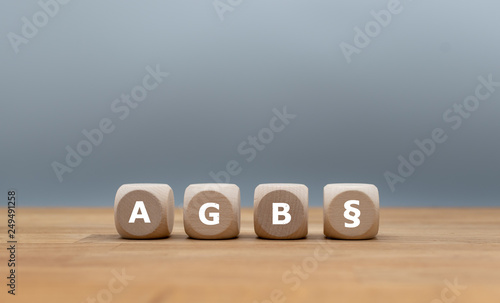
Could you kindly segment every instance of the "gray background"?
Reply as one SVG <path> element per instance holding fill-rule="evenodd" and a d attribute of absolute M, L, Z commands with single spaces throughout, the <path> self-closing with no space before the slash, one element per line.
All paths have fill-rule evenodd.
<path fill-rule="evenodd" d="M 296 182 L 306 184 L 310 190 L 310 205 L 322 205 L 322 188 L 326 183 L 347 182 L 366 182 L 378 185 L 383 206 L 499 206 L 500 89 L 454 132 L 441 118 L 444 111 L 474 92 L 478 76 L 491 74 L 500 82 L 499 1 L 402 1 L 403 11 L 392 18 L 391 23 L 348 65 L 339 47 L 342 41 L 353 44 L 354 26 L 362 27 L 373 18 L 369 11 L 385 9 L 388 1 L 334 1 L 246 0 L 219 19 L 211 1 L 73 1 L 66 5 L 16 54 L 7 39 L 8 32 L 20 33 L 23 15 L 29 18 L 40 9 L 35 1 L 3 1 L 0 8 L 1 40 L 0 90 L 2 94 L 0 117 L 1 193 L 12 187 L 19 191 L 20 205 L 53 206 L 112 206 L 116 190 L 122 183 L 141 182 L 168 183 L 173 187 L 177 205 L 182 205 L 183 190 L 191 183 L 212 182 L 208 172 L 223 170 L 228 160 L 240 161 L 243 171 L 230 180 L 241 187 L 243 205 L 252 206 L 254 188 L 261 182 Z M 382 175 L 387 171 L 396 172 L 399 155 L 407 156 L 415 147 L 413 140 L 427 138 L 436 126 L 445 129 L 450 138 L 392 193 Z M 60 183 L 50 165 L 54 161 L 63 162 L 68 145 L 74 147 L 83 137 L 82 130 L 96 128 L 101 118 L 112 118 L 117 128 Z M 158 64 L 171 75 L 122 121 L 109 109 L 112 101 L 142 82 L 146 66 Z M 237 150 L 238 144 L 268 125 L 274 108 L 284 108 L 298 116 L 249 164 Z"/>

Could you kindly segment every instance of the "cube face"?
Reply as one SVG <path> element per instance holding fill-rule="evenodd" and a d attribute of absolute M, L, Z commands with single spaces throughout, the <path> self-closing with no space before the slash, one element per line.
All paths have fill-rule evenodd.
<path fill-rule="evenodd" d="M 369 239 L 377 236 L 379 225 L 379 196 L 377 187 L 370 184 L 330 184 L 324 187 L 324 233 L 326 237 L 340 239 Z"/>
<path fill-rule="evenodd" d="M 169 185 L 165 184 L 125 184 L 120 187 L 116 194 L 114 208 L 115 226 L 118 232 L 123 238 L 138 239 L 151 239 L 167 237 L 171 234 L 173 228 L 174 218 L 174 197 L 173 192 Z"/>
<path fill-rule="evenodd" d="M 261 184 L 255 189 L 254 202 L 254 228 L 257 235 L 262 238 L 271 239 L 298 239 L 306 237 L 308 232 L 308 188 L 302 184 Z"/>
<path fill-rule="evenodd" d="M 189 237 L 197 239 L 225 239 L 234 238 L 239 235 L 240 227 L 240 191 L 239 187 L 233 184 L 226 184 L 213 183 L 209 184 L 193 184 L 187 187 L 184 198 L 184 225 L 185 231 Z"/>

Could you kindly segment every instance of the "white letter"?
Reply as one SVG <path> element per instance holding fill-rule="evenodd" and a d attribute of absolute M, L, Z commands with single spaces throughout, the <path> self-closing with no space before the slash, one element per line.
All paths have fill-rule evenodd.
<path fill-rule="evenodd" d="M 361 214 L 360 210 L 352 206 L 352 204 L 358 205 L 359 207 L 359 200 L 349 200 L 345 202 L 344 207 L 346 209 L 344 213 L 344 217 L 348 220 L 350 220 L 354 222 L 352 223 L 345 223 L 345 227 L 350 228 L 354 228 L 360 225 L 360 222 L 359 217 Z M 349 214 L 352 212 L 354 215 Z"/>
<path fill-rule="evenodd" d="M 135 220 L 138 219 L 143 219 L 145 223 L 151 223 L 151 222 L 146 209 L 143 201 L 136 201 L 135 205 L 130 218 L 129 221 L 129 223 L 135 223 Z M 140 215 L 139 213 L 140 210 Z"/>
<path fill-rule="evenodd" d="M 202 223 L 206 225 L 215 225 L 219 224 L 219 213 L 210 213 L 207 215 L 213 219 L 214 220 L 210 221 L 205 216 L 206 209 L 210 207 L 217 208 L 215 209 L 219 210 L 219 204 L 217 203 L 204 203 L 200 208 L 199 213 L 199 217 Z"/>
<path fill-rule="evenodd" d="M 287 212 L 289 212 L 290 208 L 289 204 L 285 203 L 273 203 L 273 225 L 285 225 L 291 222 L 291 215 Z M 282 220 L 280 220 L 279 217 L 280 215 L 286 217 Z M 279 210 L 281 208 L 284 210 Z"/>

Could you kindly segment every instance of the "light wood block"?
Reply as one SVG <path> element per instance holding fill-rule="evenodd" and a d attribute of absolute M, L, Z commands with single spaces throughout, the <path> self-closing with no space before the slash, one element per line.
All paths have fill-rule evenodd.
<path fill-rule="evenodd" d="M 379 227 L 379 195 L 377 187 L 371 184 L 329 184 L 324 187 L 324 235 L 330 238 L 343 239 L 368 239 L 373 238 L 377 235 Z"/>
<path fill-rule="evenodd" d="M 184 227 L 186 234 L 192 238 L 199 239 L 226 239 L 238 237 L 240 230 L 240 190 L 238 186 L 233 184 L 227 184 L 213 183 L 211 184 L 193 184 L 188 186 L 185 191 L 184 200 Z"/>
<path fill-rule="evenodd" d="M 302 184 L 261 184 L 256 187 L 254 197 L 254 228 L 257 235 L 262 238 L 271 239 L 298 239 L 306 237 L 308 232 L 308 188 Z"/>
<path fill-rule="evenodd" d="M 167 237 L 171 234 L 173 228 L 174 218 L 174 196 L 173 191 L 169 185 L 165 184 L 125 184 L 120 187 L 116 194 L 114 208 L 115 225 L 118 232 L 123 238 L 138 239 L 151 239 Z"/>

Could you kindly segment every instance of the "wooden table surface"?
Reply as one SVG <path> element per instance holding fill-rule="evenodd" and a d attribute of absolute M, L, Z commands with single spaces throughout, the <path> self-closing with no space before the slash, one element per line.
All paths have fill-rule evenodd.
<path fill-rule="evenodd" d="M 322 235 L 322 210 L 317 208 L 310 209 L 309 238 L 301 240 L 266 240 L 256 238 L 253 229 L 252 209 L 242 210 L 242 232 L 239 238 L 231 240 L 196 240 L 187 238 L 183 229 L 181 210 L 177 209 L 174 233 L 170 238 L 158 240 L 121 240 L 115 230 L 112 209 L 36 208 L 20 208 L 17 215 L 18 231 L 18 280 L 16 297 L 7 294 L 6 219 L 0 228 L 2 246 L 0 275 L 2 282 L 1 302 L 204 302 L 431 302 L 500 302 L 500 209 L 381 209 L 381 230 L 376 239 L 361 241 L 326 240 Z M 3 219 L 7 217 L 5 207 L 0 212 Z M 125 278 L 115 279 L 124 272 Z"/>

